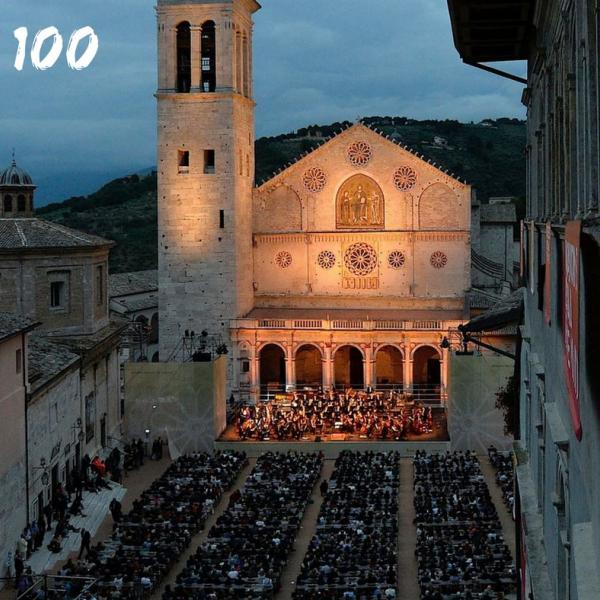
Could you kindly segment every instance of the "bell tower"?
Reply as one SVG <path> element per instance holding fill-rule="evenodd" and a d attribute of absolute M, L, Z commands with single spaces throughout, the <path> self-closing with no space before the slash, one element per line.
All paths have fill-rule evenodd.
<path fill-rule="evenodd" d="M 183 338 L 185 330 L 206 331 L 211 335 L 220 335 L 229 348 L 229 320 L 244 316 L 252 307 L 252 193 L 254 181 L 254 104 L 252 90 L 252 16 L 261 6 L 254 0 L 158 0 L 157 12 L 158 24 L 158 189 L 160 360 L 170 360 Z"/>

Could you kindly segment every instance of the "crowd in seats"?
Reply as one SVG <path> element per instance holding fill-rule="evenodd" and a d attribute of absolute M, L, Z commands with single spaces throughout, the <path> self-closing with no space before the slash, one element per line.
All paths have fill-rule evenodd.
<path fill-rule="evenodd" d="M 492 600 L 514 590 L 514 570 L 509 549 L 505 543 L 500 522 L 476 455 L 469 452 L 458 452 L 430 455 L 423 451 L 417 451 L 414 461 L 414 503 L 416 515 L 418 575 L 422 599 L 433 600 Z"/>
<path fill-rule="evenodd" d="M 398 454 L 394 452 L 382 453 L 345 451 L 340 454 L 328 486 L 323 486 L 324 499 L 318 520 L 316 533 L 312 539 L 304 559 L 294 595 L 295 600 L 351 600 L 396 598 L 397 578 L 398 498 L 399 474 Z"/>
<path fill-rule="evenodd" d="M 245 454 L 233 451 L 225 451 L 213 454 L 199 453 L 181 457 L 133 503 L 132 510 L 115 523 L 112 536 L 106 541 L 90 548 L 84 560 L 81 553 L 78 561 L 69 560 L 60 573 L 66 576 L 78 575 L 97 578 L 96 591 L 98 597 L 114 599 L 139 598 L 153 591 L 191 541 L 192 536 L 199 532 L 221 496 L 233 483 L 247 461 Z"/>
<path fill-rule="evenodd" d="M 322 454 L 282 453 L 269 452 L 261 456 L 242 489 L 231 493 L 228 507 L 212 528 L 207 539 L 190 559 L 182 572 L 178 575 L 175 587 L 164 590 L 163 600 L 209 600 L 262 599 L 271 598 L 279 588 L 281 575 L 297 534 L 306 507 L 320 474 L 323 460 Z"/>
<path fill-rule="evenodd" d="M 496 482 L 502 491 L 504 502 L 509 512 L 512 514 L 514 507 L 514 477 L 513 456 L 512 452 L 500 452 L 493 446 L 489 446 L 488 451 L 489 460 L 496 472 Z"/>

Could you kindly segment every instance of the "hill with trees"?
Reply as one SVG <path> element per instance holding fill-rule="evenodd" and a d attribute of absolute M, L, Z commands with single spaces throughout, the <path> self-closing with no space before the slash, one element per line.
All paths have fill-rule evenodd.
<path fill-rule="evenodd" d="M 523 216 L 525 191 L 525 122 L 517 119 L 488 119 L 476 124 L 454 121 L 416 120 L 403 117 L 367 117 L 361 121 L 438 164 L 474 186 L 481 202 L 485 203 L 493 196 L 516 196 L 519 216 Z M 121 272 L 157 268 L 157 180 L 155 170 L 147 174 L 134 175 L 114 180 L 88 196 L 73 197 L 63 202 L 50 204 L 36 211 L 40 217 L 117 241 L 117 246 L 111 253 L 111 272 Z M 256 180 L 259 184 L 304 153 L 317 147 L 352 123 L 342 122 L 324 126 L 313 125 L 288 134 L 261 138 L 256 141 Z"/>

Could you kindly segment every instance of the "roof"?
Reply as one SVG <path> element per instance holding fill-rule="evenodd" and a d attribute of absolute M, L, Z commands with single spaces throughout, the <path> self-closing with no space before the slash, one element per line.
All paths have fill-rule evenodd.
<path fill-rule="evenodd" d="M 71 351 L 66 347 L 60 344 L 54 342 L 45 337 L 37 336 L 32 336 L 29 341 L 28 348 L 28 371 L 30 387 L 30 392 L 35 393 L 79 362 L 79 356 Z"/>
<path fill-rule="evenodd" d="M 415 151 L 393 137 L 361 121 L 357 123 L 351 124 L 334 135 L 326 138 L 322 138 L 321 143 L 315 147 L 301 154 L 289 163 L 275 172 L 268 178 L 262 181 L 257 187 L 259 190 L 264 187 L 268 187 L 276 183 L 277 179 L 290 168 L 304 160 L 306 158 L 321 151 L 328 144 L 339 137 L 354 129 L 361 128 L 378 135 L 392 145 L 399 147 L 406 152 L 414 156 L 428 165 L 452 178 L 463 185 L 468 185 L 467 182 L 438 164 Z"/>
<path fill-rule="evenodd" d="M 467 333 L 490 331 L 494 331 L 512 324 L 517 324 L 521 322 L 524 308 L 524 289 L 521 288 L 509 296 L 504 298 L 489 310 L 482 314 L 475 317 L 465 324 L 458 327 L 462 332 Z"/>
<path fill-rule="evenodd" d="M 523 60 L 529 57 L 530 40 L 534 37 L 533 19 L 536 0 L 470 0 L 448 0 L 448 4 L 455 46 L 463 60 L 468 63 L 516 60 Z"/>
<path fill-rule="evenodd" d="M 156 308 L 158 307 L 158 296 L 154 293 L 150 293 L 140 297 L 134 297 L 136 298 L 126 297 L 117 299 L 113 298 L 111 300 L 111 308 L 115 308 L 119 312 L 115 307 L 115 304 L 123 308 L 127 312 L 136 312 Z"/>
<path fill-rule="evenodd" d="M 96 332 L 92 334 L 74 335 L 49 334 L 47 339 L 51 339 L 54 343 L 62 345 L 68 348 L 73 352 L 81 355 L 93 350 L 97 347 L 107 342 L 110 342 L 112 338 L 119 335 L 128 325 L 128 321 L 116 320 L 111 320 L 109 324 Z"/>
<path fill-rule="evenodd" d="M 33 320 L 23 316 L 14 313 L 0 312 L 0 341 L 10 338 L 33 329 L 39 324 Z"/>
<path fill-rule="evenodd" d="M 296 319 L 307 320 L 368 320 L 372 321 L 433 320 L 461 320 L 465 317 L 462 310 L 413 310 L 391 309 L 308 309 L 272 308 L 254 308 L 246 317 L 252 319 L 273 319 L 292 320 Z"/>
<path fill-rule="evenodd" d="M 483 223 L 508 223 L 512 224 L 517 222 L 516 206 L 513 204 L 502 204 L 498 203 L 496 204 L 485 204 L 480 206 L 480 221 Z"/>
<path fill-rule="evenodd" d="M 19 167 L 18 167 L 14 158 L 13 158 L 11 166 L 0 172 L 0 186 L 16 186 L 33 187 L 33 182 L 29 174 Z"/>
<path fill-rule="evenodd" d="M 51 222 L 36 218 L 0 218 L 0 250 L 42 249 L 57 248 L 92 248 L 115 245 L 112 241 L 76 230 Z"/>
<path fill-rule="evenodd" d="M 156 291 L 158 288 L 158 270 L 147 270 L 127 273 L 111 274 L 109 278 L 109 294 L 111 298 Z"/>

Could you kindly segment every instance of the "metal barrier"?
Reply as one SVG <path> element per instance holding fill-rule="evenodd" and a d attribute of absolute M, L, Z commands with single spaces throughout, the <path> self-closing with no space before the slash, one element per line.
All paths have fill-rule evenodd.
<path fill-rule="evenodd" d="M 93 597 L 97 579 L 89 577 L 71 576 L 38 575 L 34 574 L 30 575 L 24 574 L 23 577 L 31 580 L 27 588 L 19 593 L 18 588 L 18 583 L 16 577 L 6 578 L 0 578 L 0 583 L 15 588 L 14 593 L 15 600 L 34 600 L 41 597 L 47 600 L 61 599 L 76 600 L 85 600 Z"/>

